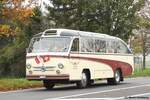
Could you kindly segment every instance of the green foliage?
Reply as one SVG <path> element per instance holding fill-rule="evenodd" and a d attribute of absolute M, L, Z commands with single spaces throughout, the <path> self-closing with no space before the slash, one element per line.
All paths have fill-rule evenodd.
<path fill-rule="evenodd" d="M 146 68 L 148 69 L 140 70 L 135 70 L 133 75 L 131 76 L 134 77 L 139 77 L 150 76 L 150 69 Z"/>
<path fill-rule="evenodd" d="M 145 64 L 146 66 L 145 62 L 146 64 L 146 57 L 150 52 L 150 24 L 149 19 L 147 19 L 141 18 L 139 24 L 139 33 L 140 31 L 139 35 L 141 39 L 142 54 L 143 56 L 143 69 L 147 68 L 146 67 Z"/>
<path fill-rule="evenodd" d="M 138 17 L 139 21 L 137 25 L 138 25 L 138 29 L 142 28 L 149 29 L 150 29 L 150 19 L 146 19 L 142 18 L 139 17 L 139 19 Z"/>
<path fill-rule="evenodd" d="M 23 71 L 24 69 L 23 67 L 25 66 L 19 62 L 22 62 L 23 59 L 25 59 L 25 48 L 27 47 L 27 43 L 23 40 L 25 40 L 23 34 L 20 34 L 18 33 L 16 38 L 17 39 L 12 42 L 14 43 L 11 43 L 4 47 L 0 52 L 0 68 L 1 72 L 0 74 L 4 76 L 12 75 L 23 76 L 24 76 L 25 72 Z M 15 69 L 15 67 L 11 66 L 15 63 L 20 63 L 20 69 L 22 68 L 22 70 L 19 70 L 17 71 L 12 69 Z"/>
<path fill-rule="evenodd" d="M 144 0 L 140 0 L 136 2 L 134 2 L 134 0 L 94 0 L 95 1 L 89 0 L 50 0 L 50 1 L 53 6 L 49 6 L 48 9 L 49 13 L 48 16 L 49 20 L 53 21 L 55 27 L 69 28 L 74 29 L 88 31 L 100 32 L 112 35 L 117 36 L 125 40 L 129 38 L 129 34 L 130 36 L 132 33 L 132 28 L 133 30 L 136 26 L 136 17 L 135 13 L 140 10 L 144 3 Z"/>
<path fill-rule="evenodd" d="M 0 16 L 2 16 L 2 2 L 0 0 Z"/>
<path fill-rule="evenodd" d="M 6 39 L 10 39 L 10 42 L 7 42 L 5 43 L 5 40 L 1 40 L 0 41 L 3 41 L 5 44 L 5 46 L 6 47 L 2 46 L 3 47 L 0 51 L 0 75 L 3 76 L 16 76 L 20 77 L 25 76 L 25 57 L 26 53 L 25 51 L 29 43 L 30 38 L 35 34 L 40 32 L 42 29 L 42 15 L 39 9 L 37 7 L 34 11 L 35 14 L 30 19 L 28 23 L 24 25 L 24 24 L 18 21 L 19 22 L 14 22 L 14 25 L 18 27 L 17 29 L 16 27 L 17 32 L 15 37 L 9 37 Z"/>
<path fill-rule="evenodd" d="M 142 48 L 141 43 L 142 45 L 141 40 L 141 38 L 139 36 L 135 36 L 134 40 L 131 41 L 131 47 L 134 54 L 141 54 L 142 52 Z"/>
<path fill-rule="evenodd" d="M 38 7 L 37 7 L 33 10 L 34 14 L 32 17 L 31 16 L 28 24 L 23 26 L 23 31 L 28 39 L 29 41 L 31 37 L 36 34 L 40 32 L 45 30 L 45 29 L 49 28 L 49 25 L 45 22 L 46 20 L 45 16 L 42 15 L 42 13 Z"/>
<path fill-rule="evenodd" d="M 141 54 L 142 53 L 144 48 L 145 48 L 146 52 L 145 50 L 146 55 L 148 51 L 149 52 L 150 51 L 149 47 L 150 49 L 150 38 L 149 40 L 150 36 L 147 34 L 150 34 L 150 20 L 149 19 L 145 19 L 140 17 L 137 17 L 139 21 L 137 24 L 137 28 L 136 32 L 138 33 L 135 33 L 134 38 L 131 42 L 131 46 L 135 54 Z"/>

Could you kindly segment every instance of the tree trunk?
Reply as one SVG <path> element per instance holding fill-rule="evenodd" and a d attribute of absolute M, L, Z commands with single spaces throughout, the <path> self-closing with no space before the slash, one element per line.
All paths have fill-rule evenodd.
<path fill-rule="evenodd" d="M 146 63 L 145 65 L 146 59 L 146 49 L 145 51 L 146 47 L 145 49 L 145 44 L 143 44 L 143 65 L 142 70 L 144 70 L 146 66 L 145 67 Z"/>
<path fill-rule="evenodd" d="M 146 59 L 146 40 L 147 34 L 142 33 L 142 43 L 143 41 L 142 46 L 143 59 L 143 63 L 142 70 L 144 70 L 146 66 L 145 67 L 146 63 L 145 65 Z"/>
<path fill-rule="evenodd" d="M 146 63 L 146 57 L 144 52 L 143 55 L 143 65 L 142 70 L 144 70 L 146 66 L 144 65 L 146 65 L 145 61 Z"/>

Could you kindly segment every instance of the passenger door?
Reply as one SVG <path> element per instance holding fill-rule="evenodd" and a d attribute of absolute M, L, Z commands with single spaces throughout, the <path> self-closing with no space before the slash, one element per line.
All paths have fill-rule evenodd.
<path fill-rule="evenodd" d="M 72 44 L 70 52 L 70 62 L 73 66 L 73 69 L 77 69 L 78 66 L 79 68 L 79 38 L 75 38 L 72 43 Z"/>

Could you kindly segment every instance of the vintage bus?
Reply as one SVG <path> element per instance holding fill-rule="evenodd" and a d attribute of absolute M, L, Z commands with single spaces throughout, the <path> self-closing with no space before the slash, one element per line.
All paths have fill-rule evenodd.
<path fill-rule="evenodd" d="M 79 31 L 75 30 L 63 29 L 48 29 L 43 32 L 38 34 L 33 37 L 27 50 L 26 59 L 26 78 L 29 80 L 42 80 L 44 85 L 47 89 L 49 89 L 53 88 L 55 84 L 60 83 L 76 83 L 76 85 L 80 88 L 85 88 L 96 80 L 103 79 L 107 79 L 107 83 L 110 84 L 117 84 L 124 80 L 124 76 L 131 75 L 134 69 L 133 64 L 133 55 L 131 51 L 125 42 L 119 38 L 104 34 L 98 33 Z"/>

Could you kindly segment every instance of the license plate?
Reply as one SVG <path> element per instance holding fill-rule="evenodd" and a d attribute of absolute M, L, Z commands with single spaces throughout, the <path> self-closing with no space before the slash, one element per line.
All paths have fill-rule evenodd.
<path fill-rule="evenodd" d="M 41 79 L 46 78 L 46 76 L 40 76 Z"/>

